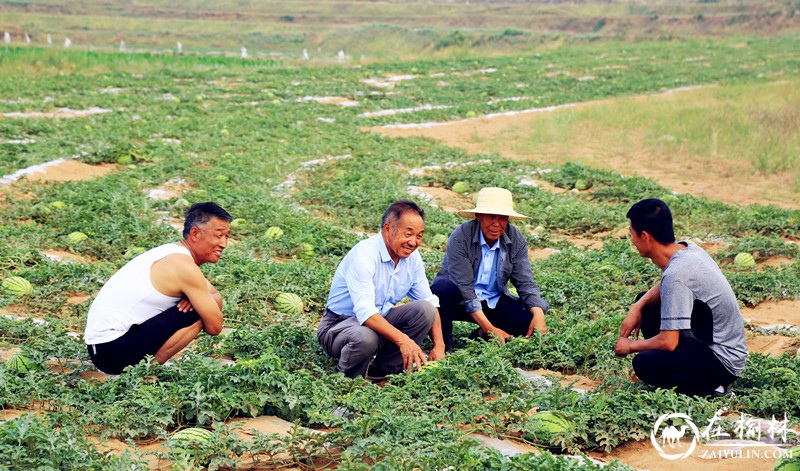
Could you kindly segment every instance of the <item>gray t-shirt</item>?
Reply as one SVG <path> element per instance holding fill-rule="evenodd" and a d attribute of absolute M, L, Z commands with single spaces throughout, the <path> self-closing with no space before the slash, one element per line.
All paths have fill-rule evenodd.
<path fill-rule="evenodd" d="M 691 314 L 695 298 L 709 305 L 712 315 L 712 338 L 709 346 L 728 371 L 738 377 L 744 368 L 747 352 L 744 330 L 744 324 L 735 295 L 729 283 L 713 259 L 699 246 L 686 242 L 678 242 L 687 247 L 673 254 L 663 273 L 660 290 L 661 294 L 661 330 L 681 330 L 681 337 L 691 336 Z"/>

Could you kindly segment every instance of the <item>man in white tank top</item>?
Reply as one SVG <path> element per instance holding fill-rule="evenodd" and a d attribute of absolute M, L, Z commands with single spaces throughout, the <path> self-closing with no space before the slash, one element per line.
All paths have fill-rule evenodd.
<path fill-rule="evenodd" d="M 111 277 L 101 289 L 90 307 L 84 337 L 92 361 L 99 370 L 109 374 L 120 374 L 126 366 L 136 364 L 150 354 L 162 364 L 189 344 L 203 330 L 212 335 L 220 334 L 223 322 L 221 295 L 205 277 L 199 267 L 205 263 L 217 263 L 228 242 L 231 217 L 223 208 L 212 202 L 193 204 L 185 214 L 183 238 L 180 242 L 161 245 L 134 258 Z"/>

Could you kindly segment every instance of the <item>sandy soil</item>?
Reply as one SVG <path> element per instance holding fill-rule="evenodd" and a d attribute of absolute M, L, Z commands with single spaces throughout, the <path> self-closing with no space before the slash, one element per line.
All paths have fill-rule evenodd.
<path fill-rule="evenodd" d="M 111 164 L 89 165 L 76 160 L 67 160 L 56 165 L 50 166 L 45 168 L 41 171 L 28 174 L 26 178 L 33 181 L 67 181 L 86 180 L 103 176 L 117 168 L 117 165 Z"/>

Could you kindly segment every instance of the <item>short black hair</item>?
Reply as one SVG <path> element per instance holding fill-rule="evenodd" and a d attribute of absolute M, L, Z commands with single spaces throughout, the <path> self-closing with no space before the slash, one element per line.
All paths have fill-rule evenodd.
<path fill-rule="evenodd" d="M 203 225 L 207 223 L 213 218 L 217 218 L 226 222 L 230 223 L 232 219 L 231 215 L 225 210 L 217 204 L 213 202 L 194 203 L 185 213 L 184 218 L 183 238 L 188 238 L 192 227 Z"/>
<path fill-rule="evenodd" d="M 672 215 L 669 206 L 663 201 L 656 198 L 650 198 L 639 201 L 632 206 L 625 216 L 630 220 L 633 230 L 640 234 L 644 231 L 648 232 L 656 241 L 662 244 L 670 244 L 675 242 L 675 238 Z"/>
<path fill-rule="evenodd" d="M 424 212 L 415 202 L 408 200 L 399 200 L 394 202 L 387 208 L 382 217 L 381 227 L 383 227 L 388 221 L 392 227 L 396 222 L 400 220 L 403 214 L 410 211 L 416 212 L 424 220 Z"/>

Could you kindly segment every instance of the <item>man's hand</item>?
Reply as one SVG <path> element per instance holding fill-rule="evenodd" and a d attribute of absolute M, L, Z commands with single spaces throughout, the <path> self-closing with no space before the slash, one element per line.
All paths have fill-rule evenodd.
<path fill-rule="evenodd" d="M 445 358 L 445 348 L 443 343 L 438 345 L 434 345 L 433 349 L 430 352 L 428 356 L 428 361 L 436 361 L 441 360 Z"/>
<path fill-rule="evenodd" d="M 194 309 L 191 303 L 187 298 L 183 298 L 178 302 L 177 306 L 179 311 L 185 313 L 192 311 Z"/>
<path fill-rule="evenodd" d="M 493 336 L 498 338 L 501 344 L 501 345 L 505 345 L 507 339 L 508 339 L 512 336 L 506 332 L 502 329 L 493 326 L 486 332 L 489 336 Z"/>
<path fill-rule="evenodd" d="M 621 324 L 620 331 L 620 338 L 628 338 L 633 331 L 634 339 L 638 339 L 641 325 L 642 311 L 642 306 L 635 302 L 629 309 L 628 315 L 625 318 Z"/>
<path fill-rule="evenodd" d="M 620 337 L 615 344 L 614 351 L 617 356 L 623 357 L 633 352 L 631 345 L 633 341 L 627 337 Z"/>
<path fill-rule="evenodd" d="M 539 307 L 532 307 L 530 310 L 532 314 L 532 319 L 527 332 L 526 337 L 530 337 L 533 333 L 535 329 L 539 330 L 540 334 L 545 334 L 547 331 L 545 316 L 543 310 Z"/>
<path fill-rule="evenodd" d="M 418 371 L 422 371 L 422 366 L 427 364 L 427 360 L 421 348 L 411 338 L 404 334 L 403 337 L 397 343 L 401 354 L 403 358 L 403 369 L 412 372 L 415 366 Z"/>

